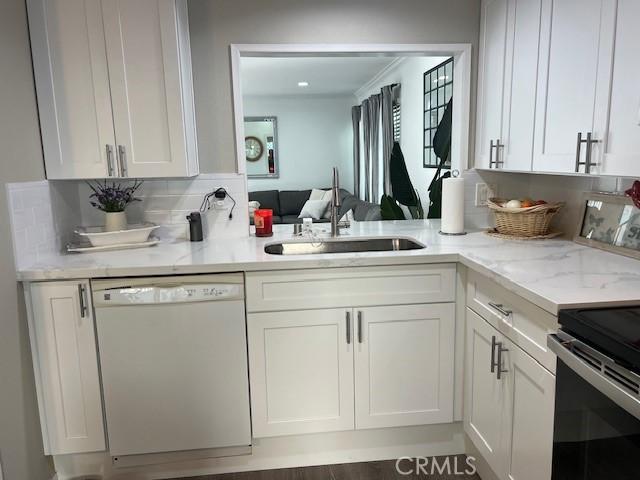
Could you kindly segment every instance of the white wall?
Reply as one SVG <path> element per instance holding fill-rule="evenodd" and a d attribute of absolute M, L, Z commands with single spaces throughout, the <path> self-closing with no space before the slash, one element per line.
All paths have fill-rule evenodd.
<path fill-rule="evenodd" d="M 0 143 L 2 147 L 0 159 L 0 303 L 2 310 L 0 318 L 0 456 L 5 480 L 43 480 L 51 477 L 51 470 L 44 456 L 39 424 L 24 302 L 21 289 L 16 280 L 4 182 L 36 180 L 44 178 L 42 155 L 33 81 L 24 0 L 1 0 L 0 10 Z"/>
<path fill-rule="evenodd" d="M 380 87 L 398 82 L 401 86 L 400 96 L 401 110 L 401 122 L 400 145 L 405 158 L 407 169 L 414 187 L 419 193 L 426 214 L 428 210 L 429 201 L 427 189 L 435 173 L 435 169 L 423 168 L 423 125 L 424 121 L 423 88 L 423 74 L 435 66 L 445 61 L 447 57 L 409 57 L 399 59 L 395 64 L 357 92 L 358 103 L 373 94 L 380 92 Z"/>
<path fill-rule="evenodd" d="M 236 172 L 229 47 L 233 43 L 469 43 L 473 46 L 473 79 L 471 103 L 475 105 L 475 82 L 476 56 L 479 33 L 480 0 L 324 0 L 320 2 L 315 0 L 189 0 L 190 25 L 200 163 L 202 172 Z M 475 108 L 471 108 L 471 120 L 475 119 Z"/>
<path fill-rule="evenodd" d="M 331 186 L 331 170 L 335 165 L 340 171 L 341 187 L 353 192 L 352 138 L 351 107 L 356 104 L 355 96 L 296 96 L 244 97 L 243 102 L 246 116 L 277 116 L 277 130 L 279 178 L 249 178 L 249 191 L 276 189 L 281 190 L 298 190 L 314 188 L 326 188 Z"/>

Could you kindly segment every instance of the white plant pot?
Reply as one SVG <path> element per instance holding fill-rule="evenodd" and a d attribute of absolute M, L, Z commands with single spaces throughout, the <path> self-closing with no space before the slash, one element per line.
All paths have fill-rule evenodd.
<path fill-rule="evenodd" d="M 110 232 L 126 230 L 127 226 L 127 221 L 126 214 L 123 210 L 122 212 L 105 212 L 105 231 Z"/>

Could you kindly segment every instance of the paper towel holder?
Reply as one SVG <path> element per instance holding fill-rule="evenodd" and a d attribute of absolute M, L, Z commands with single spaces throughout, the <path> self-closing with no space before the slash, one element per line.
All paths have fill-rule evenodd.
<path fill-rule="evenodd" d="M 458 233 L 446 233 L 440 230 L 438 233 L 441 235 L 446 236 L 460 236 L 467 235 L 467 232 L 465 231 Z M 451 171 L 451 177 L 456 178 L 460 176 L 460 174 L 459 170 L 455 169 Z"/>

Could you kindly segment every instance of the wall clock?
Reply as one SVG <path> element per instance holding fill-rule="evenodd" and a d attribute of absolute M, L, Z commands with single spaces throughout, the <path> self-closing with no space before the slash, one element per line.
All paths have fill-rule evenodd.
<path fill-rule="evenodd" d="M 256 161 L 261 158 L 264 151 L 263 145 L 260 139 L 254 136 L 246 136 L 245 139 L 245 145 L 246 157 L 247 161 Z"/>

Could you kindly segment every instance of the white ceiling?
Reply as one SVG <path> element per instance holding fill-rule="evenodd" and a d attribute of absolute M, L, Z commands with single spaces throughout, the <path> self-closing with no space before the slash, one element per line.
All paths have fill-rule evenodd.
<path fill-rule="evenodd" d="M 242 57 L 240 68 L 243 95 L 341 95 L 352 94 L 370 80 L 391 63 L 399 57 L 379 57 L 295 57 L 285 58 L 263 57 Z M 297 85 L 301 80 L 309 83 L 308 87 L 302 88 Z"/>

